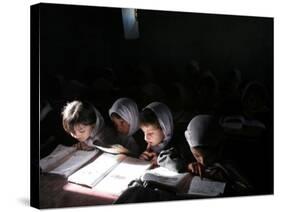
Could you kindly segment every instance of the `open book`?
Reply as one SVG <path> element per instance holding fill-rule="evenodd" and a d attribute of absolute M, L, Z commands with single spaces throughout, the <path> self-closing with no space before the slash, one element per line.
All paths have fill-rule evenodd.
<path fill-rule="evenodd" d="M 133 180 L 139 178 L 145 171 L 151 167 L 151 163 L 146 161 L 124 155 L 117 155 L 106 153 L 102 153 L 98 158 L 91 163 L 82 168 L 78 171 L 68 177 L 68 181 L 89 187 L 93 188 L 94 190 L 112 194 L 113 195 L 119 195 L 127 188 L 129 183 Z"/>
<path fill-rule="evenodd" d="M 91 151 L 86 151 L 78 150 L 74 147 L 69 147 L 61 145 L 58 145 L 54 151 L 51 154 L 40 160 L 40 167 L 42 171 L 42 172 L 61 175 L 65 177 L 67 177 L 76 171 L 88 162 L 93 158 L 100 152 L 96 149 Z"/>
<path fill-rule="evenodd" d="M 180 173 L 174 172 L 162 167 L 161 167 L 146 171 L 144 175 L 141 178 L 142 180 L 147 182 L 160 188 L 166 189 L 180 194 L 184 194 L 200 196 L 208 196 L 210 197 L 223 195 L 226 183 L 222 182 L 215 181 L 205 178 L 201 179 L 200 177 L 191 175 L 190 173 Z"/>

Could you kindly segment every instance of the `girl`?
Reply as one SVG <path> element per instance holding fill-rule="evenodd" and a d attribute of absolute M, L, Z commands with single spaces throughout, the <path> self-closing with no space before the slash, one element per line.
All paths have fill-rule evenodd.
<path fill-rule="evenodd" d="M 72 101 L 63 108 L 62 115 L 63 129 L 79 142 L 75 145 L 78 149 L 85 150 L 89 150 L 93 149 L 97 145 L 102 146 L 106 146 L 112 143 L 114 137 L 114 133 L 110 131 L 110 129 L 105 127 L 103 118 L 99 112 L 92 104 L 88 102 L 76 101 Z"/>
<path fill-rule="evenodd" d="M 211 179 L 227 182 L 229 186 L 228 192 L 232 195 L 241 195 L 250 194 L 252 187 L 249 183 L 238 171 L 229 161 L 222 160 L 222 139 L 219 126 L 218 121 L 215 117 L 208 115 L 198 115 L 192 119 L 187 128 L 185 132 L 185 136 L 188 143 L 191 151 L 196 161 L 187 164 L 187 171 L 188 171 L 196 175 L 205 176 Z"/>
<path fill-rule="evenodd" d="M 139 158 L 145 160 L 151 160 L 156 166 L 157 162 L 157 157 L 160 152 L 168 147 L 173 134 L 173 120 L 172 115 L 169 109 L 165 104 L 158 102 L 153 102 L 145 107 L 142 112 L 140 116 L 140 127 L 144 134 L 144 138 L 147 143 L 147 147 L 145 151 L 141 154 Z"/>
<path fill-rule="evenodd" d="M 134 155 L 139 156 L 139 154 L 143 151 L 145 147 L 145 143 L 143 139 L 139 139 L 140 135 L 139 134 L 139 113 L 137 105 L 134 101 L 128 98 L 119 98 L 119 99 L 115 101 L 111 108 L 109 110 L 109 115 L 119 135 L 120 141 L 121 139 L 121 144 L 126 148 Z"/>

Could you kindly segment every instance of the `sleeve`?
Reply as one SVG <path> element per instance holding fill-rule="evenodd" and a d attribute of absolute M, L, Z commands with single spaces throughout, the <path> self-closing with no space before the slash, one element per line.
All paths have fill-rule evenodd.
<path fill-rule="evenodd" d="M 237 168 L 234 164 L 229 161 L 228 162 L 220 163 L 215 163 L 214 166 L 220 169 L 223 173 L 225 177 L 225 181 L 230 185 L 232 193 L 233 191 L 234 193 L 232 194 L 244 195 L 248 195 L 253 193 L 254 192 L 254 188 L 252 184 L 250 182 Z"/>
<path fill-rule="evenodd" d="M 186 171 L 185 169 L 186 161 L 180 157 L 176 149 L 172 147 L 172 148 L 167 149 L 160 152 L 157 159 L 157 164 L 161 167 L 167 168 L 168 169 L 172 171 L 180 172 L 184 172 Z"/>

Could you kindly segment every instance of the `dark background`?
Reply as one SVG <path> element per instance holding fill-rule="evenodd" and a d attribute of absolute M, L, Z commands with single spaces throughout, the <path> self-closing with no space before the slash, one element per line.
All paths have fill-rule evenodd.
<path fill-rule="evenodd" d="M 123 33 L 122 17 L 120 8 L 112 8 L 57 5 L 45 5 L 40 9 L 41 39 L 41 71 L 58 72 L 76 80 L 87 68 L 100 67 L 117 67 L 123 64 L 135 65 L 140 63 L 149 64 L 160 69 L 167 69 L 167 66 L 176 69 L 182 69 L 190 59 L 198 60 L 203 66 L 210 69 L 220 77 L 233 66 L 239 68 L 245 78 L 257 79 L 271 85 L 273 77 L 273 18 L 236 16 L 159 11 L 145 10 L 138 10 L 138 15 L 140 38 L 136 40 L 125 40 Z"/>

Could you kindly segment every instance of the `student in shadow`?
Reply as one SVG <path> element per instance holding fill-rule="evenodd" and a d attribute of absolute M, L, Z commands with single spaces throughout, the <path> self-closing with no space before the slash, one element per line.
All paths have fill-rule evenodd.
<path fill-rule="evenodd" d="M 165 91 L 166 95 L 166 101 L 172 113 L 174 121 L 175 127 L 176 128 L 180 127 L 184 128 L 186 127 L 186 123 L 191 120 L 191 119 L 194 115 L 194 112 L 192 111 L 192 107 L 190 103 L 192 102 L 192 94 L 188 93 L 185 87 L 181 82 L 174 82 L 167 86 L 166 87 Z"/>
<path fill-rule="evenodd" d="M 157 165 L 157 158 L 160 152 L 169 146 L 169 144 L 173 135 L 173 118 L 170 110 L 165 104 L 158 102 L 152 102 L 143 109 L 140 116 L 140 127 L 144 134 L 144 138 L 147 143 L 147 147 L 145 151 L 141 154 L 139 158 L 143 160 L 152 161 L 153 165 Z"/>
<path fill-rule="evenodd" d="M 272 123 L 272 119 L 268 122 L 267 120 L 271 111 L 270 110 L 272 102 L 270 100 L 268 91 L 265 85 L 260 82 L 256 81 L 249 81 L 244 88 L 241 96 L 242 110 L 244 116 L 249 119 L 257 119 L 261 121 L 265 122 L 265 124 L 270 123 Z"/>
<path fill-rule="evenodd" d="M 235 68 L 225 72 L 226 76 L 224 77 L 223 81 L 220 86 L 221 95 L 220 102 L 220 113 L 226 115 L 230 115 L 237 114 L 241 113 L 241 104 L 240 100 L 241 96 L 241 86 L 243 81 L 242 74 L 240 70 L 236 68 Z"/>
<path fill-rule="evenodd" d="M 196 85 L 194 100 L 195 98 L 196 109 L 199 114 L 202 113 L 214 113 L 216 110 L 218 106 L 219 99 L 218 82 L 214 74 L 210 71 L 205 71 L 207 72 L 202 73 L 199 79 L 198 83 L 197 87 Z"/>
<path fill-rule="evenodd" d="M 65 105 L 62 112 L 62 121 L 64 130 L 68 133 L 79 142 L 74 145 L 80 150 L 92 150 L 96 145 L 100 146 L 104 146 L 106 147 L 115 143 L 119 143 L 119 141 L 116 141 L 116 135 L 112 129 L 105 126 L 103 117 L 97 109 L 91 103 L 84 101 L 79 101 L 75 100 Z"/>
<path fill-rule="evenodd" d="M 131 155 L 138 157 L 145 149 L 146 144 L 143 138 L 143 135 L 140 129 L 139 124 L 139 112 L 137 104 L 131 99 L 127 98 L 118 98 L 109 110 L 109 115 L 112 122 L 116 130 L 121 141 L 122 145 L 130 151 Z"/>
<path fill-rule="evenodd" d="M 241 175 L 240 171 L 236 168 L 234 163 L 230 161 L 224 160 L 223 155 L 223 138 L 220 127 L 218 123 L 218 119 L 213 116 L 209 115 L 198 115 L 192 119 L 187 128 L 185 132 L 185 136 L 188 143 L 191 151 L 195 159 L 195 161 L 187 164 L 186 170 L 194 175 L 198 175 L 202 177 L 206 177 L 214 180 L 226 182 L 227 184 L 227 188 L 224 195 L 232 195 L 230 196 L 239 195 L 245 195 L 252 194 L 253 190 L 252 186 L 249 182 L 245 177 Z"/>

